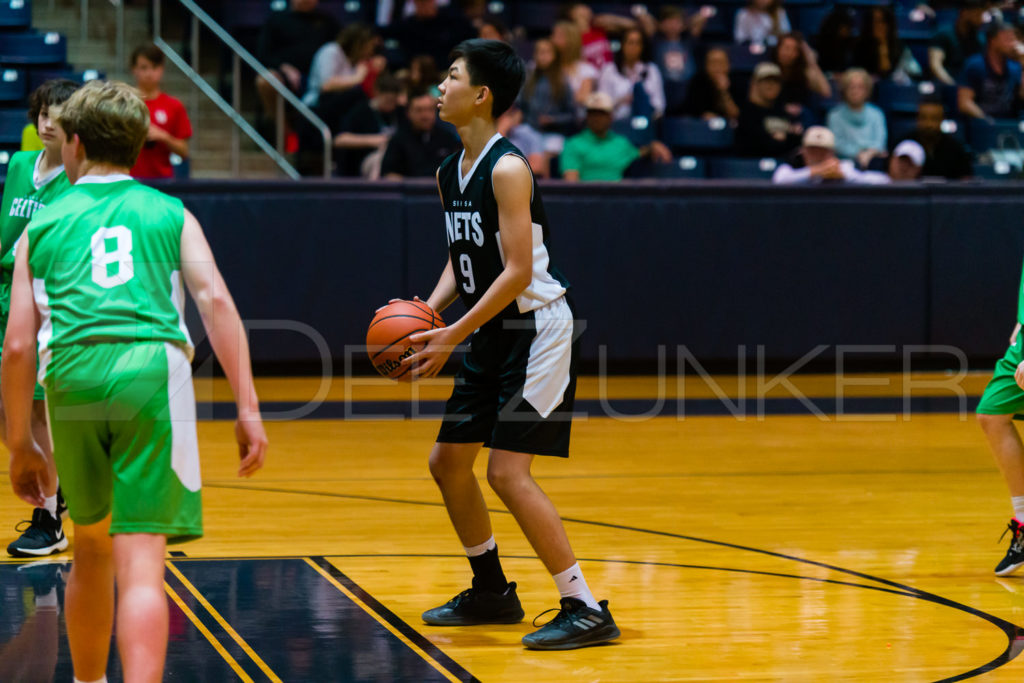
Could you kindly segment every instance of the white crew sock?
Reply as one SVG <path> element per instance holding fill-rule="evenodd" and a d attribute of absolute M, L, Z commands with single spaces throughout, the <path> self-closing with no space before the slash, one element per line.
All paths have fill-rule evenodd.
<path fill-rule="evenodd" d="M 37 608 L 49 608 L 58 609 L 58 598 L 56 588 L 52 588 L 50 592 L 44 595 L 36 596 L 34 601 Z"/>
<path fill-rule="evenodd" d="M 483 543 L 470 547 L 464 547 L 467 557 L 476 557 L 483 554 L 488 551 L 496 548 L 496 542 L 493 535 Z"/>
<path fill-rule="evenodd" d="M 1013 496 L 1011 501 L 1015 516 L 1019 522 L 1024 523 L 1024 496 Z"/>
<path fill-rule="evenodd" d="M 55 494 L 52 496 L 44 498 L 44 509 L 48 511 L 53 519 L 57 519 L 57 495 Z"/>
<path fill-rule="evenodd" d="M 600 607 L 589 588 L 578 564 L 578 562 L 564 571 L 554 575 L 553 578 L 562 597 L 572 597 L 583 601 L 592 609 L 600 611 Z"/>
<path fill-rule="evenodd" d="M 90 682 L 82 681 L 78 678 L 74 678 L 74 683 L 108 683 L 105 675 L 99 679 Z"/>

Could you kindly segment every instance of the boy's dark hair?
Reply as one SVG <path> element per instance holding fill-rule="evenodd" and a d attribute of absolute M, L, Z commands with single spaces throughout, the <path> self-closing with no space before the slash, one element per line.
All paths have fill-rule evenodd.
<path fill-rule="evenodd" d="M 682 9 L 677 6 L 671 5 L 663 5 L 659 10 L 657 19 L 663 21 L 671 18 L 684 17 Z"/>
<path fill-rule="evenodd" d="M 996 20 L 989 23 L 984 34 L 986 46 L 990 45 L 995 37 L 1004 31 L 1013 31 L 1013 26 L 1007 23 L 997 20 Z"/>
<path fill-rule="evenodd" d="M 67 101 L 80 86 L 77 82 L 62 78 L 48 80 L 43 83 L 32 92 L 29 97 L 29 105 L 28 118 L 33 125 L 37 124 L 38 118 L 43 109 L 55 105 L 60 105 Z"/>
<path fill-rule="evenodd" d="M 465 61 L 471 85 L 489 87 L 493 97 L 491 116 L 496 118 L 502 115 L 516 99 L 523 85 L 525 77 L 525 68 L 522 60 L 510 45 L 501 41 L 482 39 L 469 39 L 457 45 L 450 55 L 451 62 L 461 58 Z"/>
<path fill-rule="evenodd" d="M 374 83 L 374 90 L 375 94 L 400 94 L 403 89 L 401 81 L 389 72 L 382 72 L 376 79 Z"/>
<path fill-rule="evenodd" d="M 155 66 L 163 66 L 165 61 L 165 56 L 161 49 L 152 43 L 146 43 L 136 47 L 131 53 L 129 67 L 134 68 L 139 58 L 142 57 L 148 60 Z"/>

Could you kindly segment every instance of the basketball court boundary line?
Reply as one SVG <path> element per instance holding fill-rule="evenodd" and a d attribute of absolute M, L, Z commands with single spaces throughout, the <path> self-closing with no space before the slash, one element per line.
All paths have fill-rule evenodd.
<path fill-rule="evenodd" d="M 242 649 L 245 653 L 263 672 L 273 683 L 283 683 L 282 679 L 273 671 L 255 651 L 237 632 L 212 605 L 188 580 L 171 561 L 167 560 L 165 565 L 191 594 L 197 599 L 204 608 L 224 630 Z"/>
<path fill-rule="evenodd" d="M 303 557 L 305 562 L 324 577 L 350 600 L 361 608 L 433 667 L 454 683 L 481 683 L 478 679 L 411 626 L 387 608 L 327 560 L 325 556 Z"/>
<path fill-rule="evenodd" d="M 185 603 L 169 583 L 165 581 L 164 585 L 165 591 L 178 607 L 236 673 L 244 683 L 255 683 L 253 679 L 240 665 L 191 609 Z"/>

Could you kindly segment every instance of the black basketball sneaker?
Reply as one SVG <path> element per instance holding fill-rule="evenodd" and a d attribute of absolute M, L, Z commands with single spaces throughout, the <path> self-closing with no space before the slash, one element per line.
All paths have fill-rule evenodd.
<path fill-rule="evenodd" d="M 607 599 L 599 602 L 600 610 L 595 610 L 587 606 L 583 600 L 567 597 L 561 599 L 559 612 L 553 619 L 538 630 L 522 638 L 523 645 L 529 649 L 552 650 L 562 650 L 573 649 L 606 643 L 619 637 L 620 631 L 610 613 Z"/>
<path fill-rule="evenodd" d="M 42 508 L 35 508 L 33 513 L 31 521 L 23 521 L 15 528 L 22 533 L 20 537 L 8 545 L 7 550 L 10 555 L 16 557 L 24 557 L 43 556 L 61 552 L 67 548 L 69 543 L 62 527 L 62 523 L 59 512 L 56 519 L 46 510 Z"/>
<path fill-rule="evenodd" d="M 1008 530 L 1012 535 L 1010 541 L 1010 545 L 1005 556 L 999 563 L 995 569 L 996 576 L 1005 576 L 1011 574 L 1024 565 L 1024 527 L 1014 517 L 1009 523 L 1006 530 L 999 540 L 1002 540 Z"/>
<path fill-rule="evenodd" d="M 510 582 L 503 594 L 472 587 L 460 593 L 443 605 L 423 612 L 422 619 L 428 624 L 442 626 L 459 626 L 485 624 L 510 624 L 519 623 L 525 615 L 516 592 L 516 582 Z"/>

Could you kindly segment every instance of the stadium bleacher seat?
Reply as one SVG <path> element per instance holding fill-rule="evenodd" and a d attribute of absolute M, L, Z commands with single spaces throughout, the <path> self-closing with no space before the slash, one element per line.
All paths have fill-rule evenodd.
<path fill-rule="evenodd" d="M 757 44 L 742 44 L 738 45 L 733 45 L 728 48 L 728 53 L 730 62 L 731 72 L 749 73 L 753 71 L 756 65 L 761 62 L 770 60 L 769 52 L 764 46 Z"/>
<path fill-rule="evenodd" d="M 877 105 L 887 112 L 913 113 L 917 111 L 921 97 L 935 95 L 938 91 L 935 84 L 929 81 L 923 81 L 919 83 L 899 84 L 889 80 L 883 80 L 878 83 L 875 98 Z"/>
<path fill-rule="evenodd" d="M 652 177 L 663 179 L 706 179 L 706 161 L 700 158 L 689 155 L 674 158 L 671 163 L 663 164 L 652 164 Z"/>
<path fill-rule="evenodd" d="M 928 41 L 933 35 L 937 26 L 935 17 L 928 16 L 924 11 L 914 7 L 910 8 L 903 6 L 896 8 L 897 32 L 900 38 L 905 41 L 924 39 Z"/>
<path fill-rule="evenodd" d="M 28 121 L 28 109 L 0 109 L 0 147 L 16 145 L 20 145 L 22 132 Z"/>
<path fill-rule="evenodd" d="M 626 136 L 636 147 L 643 147 L 650 144 L 655 138 L 655 125 L 648 117 L 642 116 L 636 116 L 623 120 L 615 121 L 613 125 L 613 130 L 621 135 Z"/>
<path fill-rule="evenodd" d="M 5 178 L 10 159 L 14 152 L 18 150 L 18 147 L 10 147 L 5 149 L 0 149 L 0 182 L 2 182 Z"/>
<path fill-rule="evenodd" d="M 828 15 L 832 8 L 829 6 L 808 6 L 806 7 L 799 7 L 791 14 L 795 20 L 794 28 L 802 32 L 807 37 L 816 36 L 824 19 Z"/>
<path fill-rule="evenodd" d="M 731 149 L 734 141 L 734 133 L 724 119 L 711 119 L 707 120 L 688 117 L 665 117 L 662 122 L 662 141 L 675 151 L 723 151 Z"/>
<path fill-rule="evenodd" d="M 971 118 L 968 123 L 968 140 L 972 148 L 976 152 L 995 149 L 1019 149 L 1024 148 L 1024 121 L 1008 120 L 998 120 L 991 122 L 981 119 Z"/>
<path fill-rule="evenodd" d="M 0 64 L 65 64 L 67 55 L 67 46 L 66 39 L 63 35 L 54 32 L 36 33 L 31 31 L 21 33 L 0 33 Z"/>
<path fill-rule="evenodd" d="M 320 0 L 318 8 L 323 11 L 335 17 L 339 22 L 343 26 L 353 22 L 373 22 L 373 7 L 375 3 L 370 0 Z"/>
<path fill-rule="evenodd" d="M 28 70 L 27 78 L 28 82 L 28 92 L 32 92 L 44 82 L 51 79 L 64 78 L 83 84 L 89 81 L 105 78 L 105 74 L 94 69 L 89 69 L 80 72 L 65 68 L 61 69 L 45 68 L 32 68 Z"/>
<path fill-rule="evenodd" d="M 28 29 L 31 25 L 31 4 L 30 0 L 0 0 L 0 28 L 7 29 Z"/>
<path fill-rule="evenodd" d="M 770 179 L 779 163 L 775 158 L 764 158 L 758 159 L 721 157 L 709 159 L 709 177 L 719 179 Z"/>
<path fill-rule="evenodd" d="M 18 102 L 25 98 L 27 91 L 27 77 L 24 70 L 9 68 L 4 68 L 0 70 L 0 101 L 5 102 Z"/>

